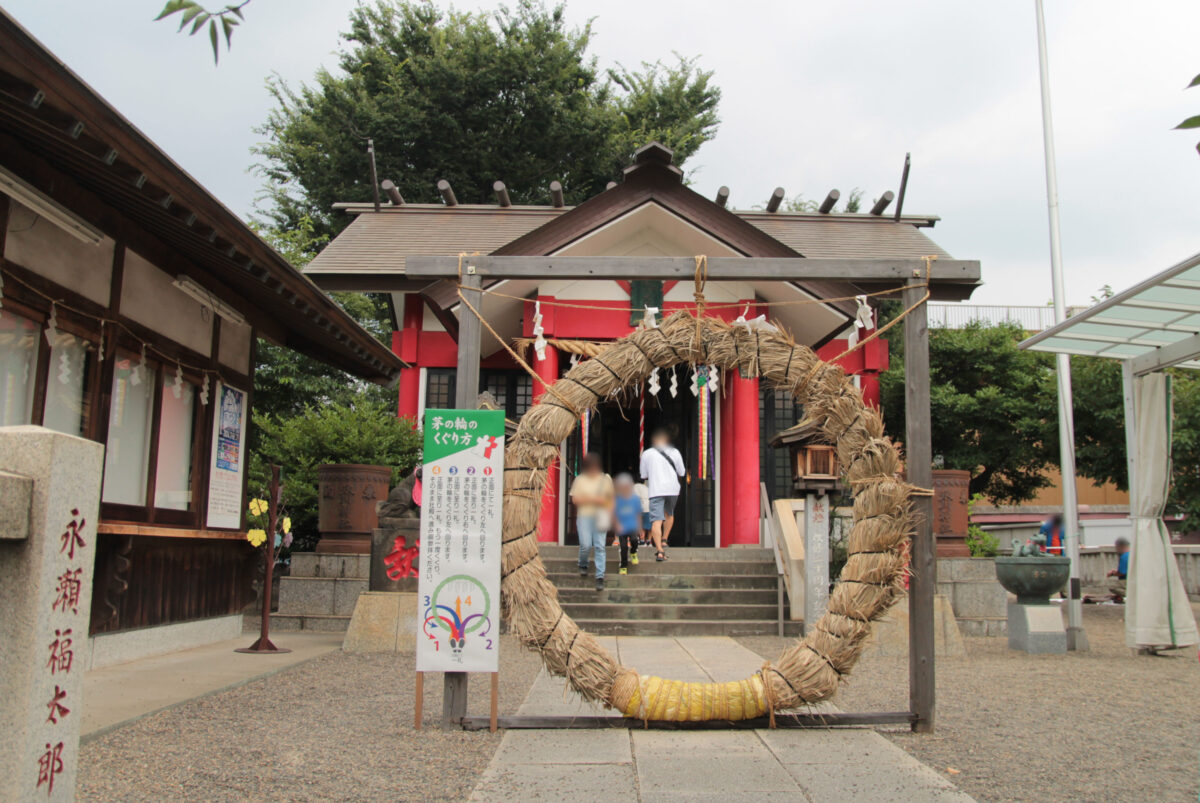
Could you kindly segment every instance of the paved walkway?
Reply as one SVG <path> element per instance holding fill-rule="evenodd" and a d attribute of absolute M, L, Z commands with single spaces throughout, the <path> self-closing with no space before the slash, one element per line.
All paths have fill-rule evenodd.
<path fill-rule="evenodd" d="M 271 655 L 236 654 L 233 649 L 249 646 L 258 635 L 249 633 L 233 640 L 88 671 L 84 678 L 84 710 L 81 736 L 86 741 L 155 712 L 178 705 L 192 699 L 228 689 L 274 673 L 340 648 L 344 633 L 295 633 L 273 634 L 272 640 L 279 647 L 292 649 L 290 653 Z"/>
<path fill-rule="evenodd" d="M 609 730 L 509 730 L 471 797 L 473 801 L 598 800 L 676 801 L 871 800 L 972 801 L 943 777 L 870 729 L 814 729 L 675 731 L 620 728 Z M 760 668 L 763 659 L 727 637 L 624 637 L 600 639 L 625 664 L 677 679 L 726 681 L 746 676 Z M 544 715 L 594 714 L 593 710 L 573 696 L 564 696 L 564 680 L 551 677 L 543 669 L 518 713 Z"/>

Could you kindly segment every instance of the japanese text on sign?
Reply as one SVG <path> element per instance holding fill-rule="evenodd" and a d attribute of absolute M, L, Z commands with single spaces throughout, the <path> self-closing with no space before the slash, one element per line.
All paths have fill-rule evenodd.
<path fill-rule="evenodd" d="M 422 671 L 495 672 L 498 666 L 499 582 L 501 547 L 501 507 L 503 487 L 504 414 L 500 411 L 474 410 L 428 410 L 425 417 L 420 552 L 417 670 Z"/>

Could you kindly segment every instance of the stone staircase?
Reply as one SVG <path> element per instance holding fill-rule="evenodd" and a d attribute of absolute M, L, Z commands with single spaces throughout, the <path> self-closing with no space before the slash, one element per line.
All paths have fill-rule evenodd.
<path fill-rule="evenodd" d="M 653 548 L 642 548 L 640 565 L 630 567 L 629 575 L 618 575 L 619 553 L 615 546 L 607 549 L 607 589 L 595 592 L 593 571 L 580 578 L 577 567 L 578 547 L 542 544 L 540 551 L 550 577 L 559 589 L 559 597 L 565 612 L 590 633 L 608 635 L 775 635 L 777 624 L 776 588 L 777 576 L 773 555 L 766 549 L 738 548 L 727 549 L 671 548 L 667 562 L 656 563 Z M 785 634 L 799 635 L 801 622 L 786 621 Z"/>
<path fill-rule="evenodd" d="M 369 589 L 369 555 L 326 553 L 292 553 L 290 575 L 280 579 L 278 611 L 271 616 L 272 629 L 338 632 L 348 628 L 359 594 Z"/>
<path fill-rule="evenodd" d="M 585 578 L 577 574 L 577 546 L 541 545 L 540 553 L 565 611 L 589 632 L 605 635 L 775 635 L 776 631 L 776 570 L 770 550 L 747 548 L 717 549 L 672 547 L 667 562 L 656 563 L 652 548 L 642 548 L 640 564 L 624 576 L 618 575 L 619 553 L 615 546 L 608 548 L 607 589 L 595 592 L 592 570 Z M 369 589 L 369 555 L 293 553 L 290 576 L 280 578 L 278 611 L 272 615 L 272 628 L 280 630 L 346 631 L 359 594 Z M 785 634 L 800 635 L 800 622 L 786 621 Z"/>

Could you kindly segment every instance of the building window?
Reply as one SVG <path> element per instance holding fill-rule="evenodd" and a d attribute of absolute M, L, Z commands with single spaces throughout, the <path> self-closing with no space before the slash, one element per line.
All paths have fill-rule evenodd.
<path fill-rule="evenodd" d="M 44 427 L 66 434 L 85 437 L 88 423 L 92 363 L 89 344 L 66 332 L 57 331 L 51 351 L 43 420 Z"/>
<path fill-rule="evenodd" d="M 174 377 L 164 377 L 159 410 L 159 422 L 154 507 L 162 509 L 186 511 L 191 510 L 192 496 L 192 450 L 194 434 L 195 385 L 183 381 L 176 396 Z"/>
<path fill-rule="evenodd" d="M 481 383 L 482 389 L 489 391 L 495 398 L 500 408 L 504 410 L 508 418 L 518 420 L 532 404 L 533 380 L 526 372 L 518 370 L 491 370 L 481 373 Z"/>
<path fill-rule="evenodd" d="M 103 502 L 144 507 L 146 504 L 147 482 L 153 406 L 157 377 L 156 373 L 139 367 L 131 358 L 117 358 L 114 371 L 105 457 L 104 485 L 102 498 Z"/>
<path fill-rule="evenodd" d="M 0 317 L 0 426 L 24 425 L 33 422 L 33 404 L 40 333 L 40 326 L 33 321 L 12 314 L 8 309 Z"/>
<path fill-rule="evenodd" d="M 764 383 L 760 393 L 760 433 L 762 445 L 760 455 L 760 481 L 765 483 L 770 499 L 790 498 L 794 495 L 792 470 L 789 450 L 785 448 L 772 448 L 766 443 L 777 434 L 798 423 L 803 410 L 788 392 L 768 387 Z"/>
<path fill-rule="evenodd" d="M 516 377 L 512 411 L 509 416 L 517 421 L 527 411 L 532 404 L 533 392 L 533 380 L 528 374 L 521 372 Z"/>
<path fill-rule="evenodd" d="M 441 368 L 428 368 L 427 372 L 425 409 L 450 409 L 454 407 L 455 399 L 455 369 Z"/>

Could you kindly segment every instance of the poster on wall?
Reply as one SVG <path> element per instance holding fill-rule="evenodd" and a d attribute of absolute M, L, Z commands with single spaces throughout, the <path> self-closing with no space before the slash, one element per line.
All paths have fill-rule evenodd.
<path fill-rule="evenodd" d="M 206 522 L 208 527 L 237 529 L 241 526 L 243 476 L 245 469 L 245 438 L 247 393 L 218 382 L 216 398 L 218 405 L 215 411 Z"/>
<path fill-rule="evenodd" d="M 425 411 L 418 602 L 417 671 L 470 672 L 498 672 L 503 477 L 504 411 L 431 409 Z"/>

